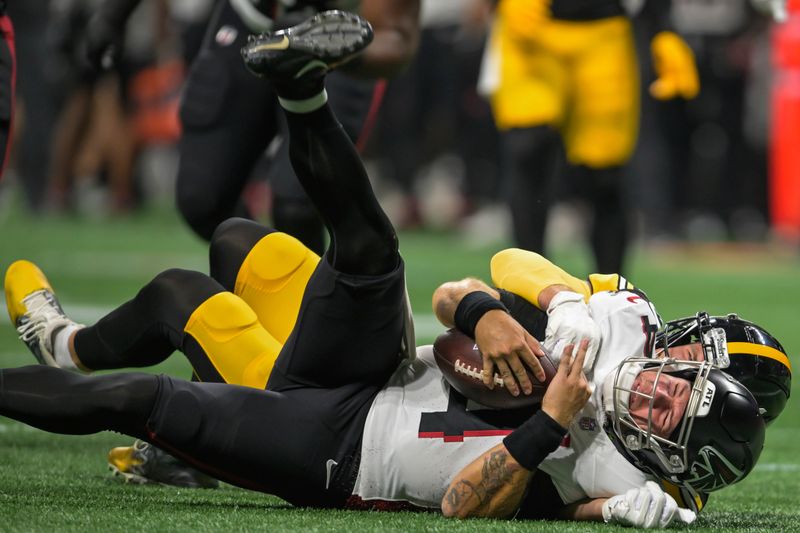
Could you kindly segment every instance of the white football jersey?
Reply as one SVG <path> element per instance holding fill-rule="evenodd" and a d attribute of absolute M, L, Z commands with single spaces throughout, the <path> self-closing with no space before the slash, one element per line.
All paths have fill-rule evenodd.
<path fill-rule="evenodd" d="M 608 497 L 626 492 L 630 488 L 642 486 L 648 478 L 644 473 L 635 467 L 620 454 L 603 430 L 603 382 L 622 360 L 630 356 L 651 357 L 655 335 L 660 324 L 660 320 L 653 306 L 646 298 L 634 292 L 624 290 L 615 292 L 600 292 L 591 297 L 588 304 L 590 313 L 601 330 L 601 342 L 593 370 L 587 376 L 594 388 L 593 393 L 586 405 L 575 417 L 569 429 L 569 440 L 541 463 L 539 469 L 549 474 L 563 501 L 569 503 L 586 498 Z M 554 339 L 546 339 L 546 344 L 552 343 Z"/>
<path fill-rule="evenodd" d="M 440 508 L 442 498 L 452 479 L 466 466 L 498 443 L 531 414 L 526 410 L 504 411 L 490 409 L 470 401 L 451 389 L 434 360 L 432 345 L 417 348 L 417 359 L 403 363 L 375 399 L 367 418 L 363 436 L 360 467 L 353 494 L 365 500 L 402 501 L 426 508 Z M 588 497 L 612 496 L 643 485 L 647 477 L 619 454 L 602 429 L 602 400 L 600 396 L 602 380 L 622 359 L 632 355 L 640 355 L 651 346 L 658 320 L 655 310 L 647 300 L 632 292 L 622 291 L 614 293 L 598 293 L 590 299 L 589 308 L 601 331 L 601 343 L 593 374 L 587 377 L 596 385 L 591 399 L 576 417 L 562 446 L 546 458 L 539 468 L 550 475 L 563 501 L 569 503 Z"/>
<path fill-rule="evenodd" d="M 403 363 L 375 399 L 366 420 L 361 451 L 361 462 L 353 494 L 364 500 L 405 501 L 421 507 L 439 509 L 445 491 L 453 477 L 476 458 L 500 442 L 513 428 L 498 428 L 490 422 L 483 422 L 477 415 L 499 413 L 465 400 L 457 393 L 451 394 L 451 389 L 434 360 L 432 345 L 417 348 L 417 359 Z"/>

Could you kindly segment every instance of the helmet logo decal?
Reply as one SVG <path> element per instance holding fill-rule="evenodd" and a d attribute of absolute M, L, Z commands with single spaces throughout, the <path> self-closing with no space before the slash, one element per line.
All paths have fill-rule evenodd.
<path fill-rule="evenodd" d="M 700 417 L 706 416 L 709 412 L 713 403 L 716 387 L 713 382 L 707 381 L 705 385 L 705 389 L 703 392 L 699 407 L 695 416 Z"/>
<path fill-rule="evenodd" d="M 702 492 L 710 492 L 719 490 L 740 480 L 743 476 L 743 471 L 737 468 L 718 451 L 713 446 L 704 446 L 699 452 L 697 457 L 691 466 L 691 477 L 687 479 L 686 483 L 696 490 Z"/>
<path fill-rule="evenodd" d="M 730 359 L 728 351 L 726 334 L 724 329 L 720 328 L 714 328 L 702 333 L 704 347 L 706 351 L 706 358 L 720 368 L 726 368 L 730 366 Z"/>

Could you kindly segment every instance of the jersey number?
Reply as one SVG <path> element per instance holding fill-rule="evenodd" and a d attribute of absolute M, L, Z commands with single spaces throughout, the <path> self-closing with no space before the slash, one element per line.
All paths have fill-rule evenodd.
<path fill-rule="evenodd" d="M 532 410 L 528 408 L 509 410 L 499 410 L 485 409 L 467 410 L 467 399 L 451 387 L 449 395 L 447 411 L 422 413 L 419 428 L 419 438 L 440 438 L 447 442 L 463 442 L 464 438 L 471 437 L 504 436 L 510 433 L 523 422 L 532 415 Z"/>

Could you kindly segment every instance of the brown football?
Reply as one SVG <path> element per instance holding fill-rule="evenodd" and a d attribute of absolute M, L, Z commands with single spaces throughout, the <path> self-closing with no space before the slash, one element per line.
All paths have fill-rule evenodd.
<path fill-rule="evenodd" d="M 486 388 L 482 379 L 483 363 L 482 356 L 474 340 L 455 329 L 451 329 L 437 337 L 432 348 L 438 366 L 451 386 L 467 398 L 488 407 L 500 409 L 511 409 L 539 404 L 548 386 L 555 375 L 557 367 L 549 357 L 545 356 L 538 359 L 546 374 L 545 382 L 540 382 L 526 366 L 526 370 L 533 386 L 533 391 L 529 396 L 522 393 L 515 397 L 508 391 L 498 373 L 494 375 L 495 385 L 493 389 Z"/>

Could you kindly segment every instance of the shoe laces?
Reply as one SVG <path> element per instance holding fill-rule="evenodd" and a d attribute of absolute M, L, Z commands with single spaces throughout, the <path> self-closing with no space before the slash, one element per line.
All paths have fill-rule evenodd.
<path fill-rule="evenodd" d="M 25 314 L 28 320 L 16 328 L 19 335 L 20 339 L 26 343 L 45 333 L 47 329 L 71 323 L 63 314 L 48 296 L 48 291 L 43 289 L 30 294 L 22 300 L 26 307 L 27 311 Z"/>
<path fill-rule="evenodd" d="M 138 466 L 142 467 L 144 465 L 152 458 L 153 454 L 152 452 L 154 448 L 147 442 L 139 439 L 134 440 L 133 448 L 135 457 L 141 461 L 141 462 Z"/>

